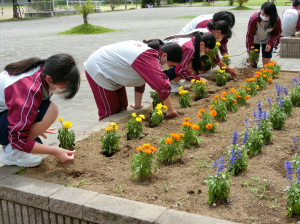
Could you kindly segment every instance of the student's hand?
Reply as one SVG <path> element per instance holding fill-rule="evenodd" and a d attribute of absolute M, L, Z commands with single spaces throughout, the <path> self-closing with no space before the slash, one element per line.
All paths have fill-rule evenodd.
<path fill-rule="evenodd" d="M 167 111 L 166 116 L 167 117 L 174 118 L 178 116 L 177 112 L 174 110 L 170 111 Z"/>
<path fill-rule="evenodd" d="M 143 103 L 140 104 L 142 105 L 137 105 L 134 103 L 130 105 L 132 108 L 136 109 L 140 109 L 144 107 Z"/>
<path fill-rule="evenodd" d="M 237 76 L 237 72 L 236 74 L 237 70 L 232 67 L 230 67 L 228 66 L 226 70 L 231 74 L 231 75 L 236 77 Z"/>
<path fill-rule="evenodd" d="M 205 81 L 206 85 L 209 86 L 209 83 L 207 79 L 201 77 L 200 80 Z"/>
<path fill-rule="evenodd" d="M 58 148 L 56 152 L 56 153 L 52 154 L 58 159 L 58 161 L 62 163 L 66 163 L 71 161 L 75 158 L 74 157 L 75 150 L 73 151 L 66 150 L 62 148 Z"/>
<path fill-rule="evenodd" d="M 43 133 L 40 135 L 44 138 L 47 139 L 46 133 L 49 134 L 56 134 L 58 133 L 53 131 L 57 128 L 56 127 L 54 128 L 49 128 Z"/>
<path fill-rule="evenodd" d="M 271 50 L 271 46 L 267 44 L 265 50 L 267 52 L 269 52 Z"/>

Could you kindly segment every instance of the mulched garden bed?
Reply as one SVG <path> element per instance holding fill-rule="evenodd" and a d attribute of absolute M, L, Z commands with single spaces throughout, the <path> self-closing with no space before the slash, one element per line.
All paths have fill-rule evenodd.
<path fill-rule="evenodd" d="M 210 81 L 208 98 L 197 101 L 191 101 L 192 107 L 187 109 L 180 109 L 178 102 L 178 94 L 172 95 L 172 102 L 179 115 L 176 119 L 167 119 L 156 128 L 148 128 L 151 107 L 144 114 L 147 118 L 143 121 L 145 137 L 127 141 L 124 124 L 128 119 L 118 122 L 119 132 L 122 136 L 120 143 L 120 151 L 110 157 L 102 156 L 100 138 L 106 132 L 102 130 L 81 141 L 76 143 L 76 152 L 74 161 L 67 164 L 61 164 L 52 156 L 47 157 L 39 167 L 27 169 L 23 172 L 24 176 L 73 187 L 77 187 L 105 194 L 122 197 L 128 199 L 167 207 L 183 211 L 241 223 L 298 223 L 300 217 L 288 218 L 285 215 L 287 209 L 286 202 L 285 189 L 289 182 L 286 178 L 286 172 L 284 164 L 285 160 L 292 161 L 296 150 L 292 147 L 292 136 L 300 137 L 299 124 L 300 108 L 294 108 L 291 116 L 287 118 L 284 131 L 274 130 L 273 144 L 262 147 L 262 151 L 256 156 L 250 156 L 248 169 L 237 176 L 231 177 L 229 204 L 218 203 L 214 206 L 207 205 L 208 191 L 204 180 L 213 175 L 212 163 L 214 159 L 219 159 L 223 152 L 228 150 L 227 146 L 231 144 L 233 131 L 242 132 L 245 128 L 244 119 L 252 120 L 254 110 L 257 110 L 257 101 L 263 101 L 263 109 L 270 111 L 266 97 L 271 97 L 275 102 L 276 94 L 275 82 L 291 88 L 292 77 L 297 77 L 298 73 L 283 72 L 257 95 L 249 99 L 247 105 L 243 106 L 239 105 L 237 113 L 227 112 L 228 121 L 220 122 L 215 133 L 200 135 L 203 141 L 201 146 L 185 150 L 183 159 L 172 165 L 162 164 L 152 178 L 142 181 L 130 179 L 130 162 L 133 154 L 137 153 L 136 148 L 148 142 L 158 148 L 159 138 L 172 132 L 180 133 L 183 118 L 190 117 L 193 124 L 201 120 L 197 116 L 198 109 L 204 108 L 207 112 L 212 97 L 225 91 L 229 92 L 232 87 L 238 88 L 241 84 L 245 84 L 245 78 L 254 77 L 255 69 L 239 69 L 237 78 L 232 80 L 222 87 L 218 87 L 214 81 Z M 267 186 L 264 193 L 260 186 Z M 194 96 L 191 88 L 189 89 L 193 100 Z M 238 144 L 243 144 L 240 136 Z M 254 189 L 261 189 L 257 193 Z M 245 186 L 245 180 L 249 187 Z"/>

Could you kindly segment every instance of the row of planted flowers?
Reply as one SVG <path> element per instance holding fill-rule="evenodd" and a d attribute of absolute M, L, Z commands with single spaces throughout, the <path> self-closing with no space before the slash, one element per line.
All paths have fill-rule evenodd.
<path fill-rule="evenodd" d="M 201 145 L 202 139 L 198 136 L 206 132 L 214 133 L 218 125 L 217 121 L 223 120 L 227 120 L 227 111 L 238 112 L 238 104 L 245 105 L 250 97 L 256 95 L 264 87 L 269 83 L 272 83 L 274 76 L 279 75 L 280 69 L 276 62 L 271 62 L 258 72 L 255 73 L 255 78 L 248 78 L 245 85 L 241 85 L 238 89 L 232 88 L 228 94 L 225 90 L 221 96 L 217 95 L 212 98 L 209 108 L 209 112 L 203 108 L 199 110 L 196 117 L 202 120 L 196 123 L 191 123 L 189 118 L 184 118 L 180 133 L 172 133 L 161 138 L 158 144 L 158 149 L 147 143 L 137 148 L 138 153 L 133 155 L 131 163 L 131 168 L 132 178 L 144 179 L 151 176 L 155 173 L 159 163 L 165 163 L 170 164 L 176 162 L 179 158 L 183 158 L 185 148 L 189 149 Z M 277 97 L 274 103 L 269 96 L 267 99 L 270 107 L 270 111 L 264 111 L 262 108 L 262 102 L 258 101 L 257 110 L 253 112 L 253 120 L 254 124 L 251 128 L 247 118 L 245 120 L 246 129 L 241 133 L 234 131 L 231 145 L 225 156 L 219 159 L 214 161 L 213 166 L 216 174 L 205 181 L 207 183 L 209 198 L 208 205 L 220 200 L 228 201 L 230 177 L 238 174 L 240 170 L 246 170 L 248 166 L 248 155 L 256 155 L 261 151 L 263 146 L 271 143 L 274 135 L 272 129 L 284 130 L 284 125 L 287 117 L 291 114 L 293 106 L 300 106 L 300 83 L 297 78 L 293 78 L 292 83 L 292 88 L 289 94 L 287 88 L 276 83 Z M 116 123 L 109 123 L 109 126 L 105 129 L 107 133 L 101 138 L 103 154 L 111 155 L 118 151 L 120 135 L 117 131 L 118 127 Z M 300 215 L 300 187 L 295 180 L 288 188 L 288 194 L 289 198 L 287 204 L 289 208 L 287 214 L 290 217 L 294 214 Z M 133 113 L 131 119 L 124 125 L 127 129 L 127 139 L 133 139 L 144 135 L 142 122 L 146 116 Z M 153 99 L 153 108 L 151 115 L 150 126 L 157 126 L 164 121 L 163 110 L 167 110 L 167 107 L 161 103 L 157 93 L 152 92 L 151 96 Z M 196 97 L 202 98 L 208 96 L 208 91 L 207 87 L 203 81 L 192 80 L 194 90 Z M 190 102 L 191 96 L 188 91 L 181 88 L 180 91 L 179 103 L 182 108 L 186 108 L 191 106 Z M 296 171 L 299 178 L 300 174 L 300 157 L 296 154 L 295 159 L 291 162 L 286 161 L 286 167 L 289 169 L 288 174 L 293 173 L 290 168 L 292 163 Z M 239 134 L 243 136 L 243 143 L 240 147 L 237 143 Z M 224 71 L 219 71 L 219 76 L 224 75 Z M 225 169 L 226 159 L 227 161 L 227 169 Z M 155 167 L 153 171 L 153 163 L 155 163 Z M 295 136 L 293 140 L 296 144 Z"/>

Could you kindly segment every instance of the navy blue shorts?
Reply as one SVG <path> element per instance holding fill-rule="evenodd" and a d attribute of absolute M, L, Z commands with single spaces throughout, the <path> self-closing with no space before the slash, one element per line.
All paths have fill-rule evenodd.
<path fill-rule="evenodd" d="M 8 137 L 9 127 L 8 129 L 9 123 L 7 118 L 8 110 L 4 111 L 5 112 L 0 113 L 0 145 L 7 145 L 9 142 Z M 49 99 L 47 100 L 43 100 L 41 103 L 39 108 L 38 109 L 38 114 L 37 114 L 35 122 L 38 122 L 42 120 L 50 105 L 51 101 Z M 34 140 L 37 142 L 42 143 L 40 139 L 38 138 Z"/>
<path fill-rule="evenodd" d="M 265 49 L 267 44 L 254 44 L 254 48 L 259 50 L 258 54 L 259 52 L 260 54 L 260 46 L 262 46 L 262 57 L 265 58 L 272 58 L 273 45 L 272 47 L 271 45 L 271 48 L 269 52 L 266 52 Z"/>
<path fill-rule="evenodd" d="M 170 81 L 176 78 L 177 76 L 175 73 L 175 67 L 176 66 L 172 67 L 168 70 L 163 71 L 166 75 L 166 77 L 167 75 Z"/>

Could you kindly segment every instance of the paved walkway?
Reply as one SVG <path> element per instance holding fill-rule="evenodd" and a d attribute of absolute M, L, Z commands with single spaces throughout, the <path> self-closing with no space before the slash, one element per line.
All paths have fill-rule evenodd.
<path fill-rule="evenodd" d="M 89 86 L 85 78 L 84 73 L 83 62 L 95 51 L 100 47 L 109 44 L 130 39 L 139 40 L 158 38 L 162 39 L 170 35 L 178 33 L 191 19 L 174 19 L 174 17 L 183 16 L 196 16 L 202 14 L 214 13 L 223 10 L 227 10 L 232 7 L 170 7 L 147 9 L 113 12 L 107 13 L 93 14 L 89 16 L 91 24 L 124 31 L 90 36 L 78 35 L 74 36 L 58 35 L 56 34 L 83 23 L 82 15 L 49 18 L 25 21 L 0 23 L 0 30 L 1 34 L 0 43 L 0 70 L 2 70 L 6 64 L 31 57 L 37 57 L 46 58 L 57 53 L 71 53 L 77 60 L 82 76 L 82 82 L 80 90 L 74 99 L 67 101 L 62 100 L 55 96 L 51 99 L 58 104 L 60 111 L 59 115 L 73 123 L 73 129 L 77 133 L 86 129 L 98 121 L 97 109 Z M 245 35 L 249 17 L 260 8 L 258 7 L 253 7 L 257 10 L 235 11 L 232 12 L 236 15 L 236 24 L 234 28 L 234 34 L 232 38 L 229 42 L 229 53 L 231 56 L 242 53 L 245 49 Z M 299 59 L 281 59 L 277 56 L 276 60 L 282 65 L 282 69 L 300 71 Z M 231 58 L 234 66 L 240 66 L 246 54 Z M 128 88 L 128 94 L 129 102 L 133 102 L 133 88 Z M 56 141 L 56 136 L 49 136 L 48 144 Z M 278 9 L 280 16 L 285 9 L 291 8 L 280 6 Z M 144 95 L 144 99 L 149 97 L 148 91 L 151 89 L 148 87 Z M 59 127 L 60 123 L 56 122 L 54 126 Z"/>

